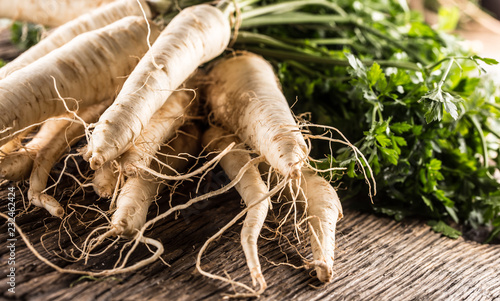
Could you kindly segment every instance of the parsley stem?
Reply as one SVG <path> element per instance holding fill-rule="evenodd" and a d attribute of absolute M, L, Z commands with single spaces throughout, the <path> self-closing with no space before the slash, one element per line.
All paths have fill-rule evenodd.
<path fill-rule="evenodd" d="M 487 168 L 488 166 L 489 168 L 489 159 L 487 143 L 485 138 L 484 135 L 481 125 L 477 119 L 476 116 L 468 116 L 474 127 L 478 133 L 480 141 L 481 141 L 482 148 L 483 162 L 483 166 Z"/>
<path fill-rule="evenodd" d="M 330 9 L 334 11 L 338 14 L 342 16 L 346 16 L 347 14 L 342 8 L 335 3 L 323 0 L 298 0 L 296 1 L 290 1 L 282 3 L 278 3 L 264 6 L 257 8 L 241 13 L 241 18 L 244 20 L 277 12 L 282 13 L 296 10 L 306 6 L 314 5 L 318 6 L 322 6 Z"/>
<path fill-rule="evenodd" d="M 311 54 L 296 53 L 287 51 L 277 50 L 255 47 L 246 47 L 245 49 L 248 51 L 260 54 L 265 56 L 277 58 L 284 60 L 285 59 L 294 60 L 304 62 L 312 63 L 333 65 L 340 66 L 344 66 L 348 67 L 350 65 L 347 59 L 336 58 Z M 398 61 L 376 60 L 378 64 L 383 67 L 393 67 L 417 71 L 421 70 L 419 66 L 413 63 L 404 61 Z M 362 60 L 363 63 L 368 66 L 373 64 L 375 60 Z"/>
<path fill-rule="evenodd" d="M 419 55 L 416 50 L 405 45 L 399 40 L 381 32 L 374 28 L 365 24 L 355 16 L 349 15 L 317 15 L 308 13 L 294 12 L 286 12 L 274 15 L 266 15 L 255 17 L 248 17 L 243 14 L 243 20 L 240 28 L 254 27 L 275 25 L 306 24 L 328 24 L 332 27 L 334 27 L 338 24 L 349 24 L 388 42 L 394 46 L 404 51 L 422 65 L 428 65 L 427 60 Z"/>

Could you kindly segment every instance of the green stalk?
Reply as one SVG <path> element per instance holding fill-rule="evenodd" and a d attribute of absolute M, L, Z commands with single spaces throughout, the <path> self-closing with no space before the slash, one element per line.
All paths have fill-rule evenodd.
<path fill-rule="evenodd" d="M 234 7 L 233 2 L 232 2 L 228 0 L 221 0 L 221 1 L 217 3 L 216 7 L 225 15 L 229 17 L 230 14 L 234 11 Z"/>
<path fill-rule="evenodd" d="M 291 12 L 289 13 L 285 13 L 273 15 L 268 15 L 247 19 L 243 18 L 243 20 L 240 28 L 257 27 L 263 26 L 278 25 L 300 24 L 311 23 L 325 23 L 329 24 L 340 23 L 351 23 L 353 22 L 352 18 L 348 16 L 330 15 L 315 15 L 304 13 Z"/>
<path fill-rule="evenodd" d="M 305 44 L 307 40 L 310 44 L 317 45 L 350 45 L 354 43 L 353 39 L 343 38 L 323 38 L 321 39 L 315 39 L 301 40 L 296 40 Z"/>
<path fill-rule="evenodd" d="M 470 57 L 458 56 L 456 57 L 447 57 L 440 60 L 432 64 L 425 67 L 425 69 L 430 70 L 432 70 L 444 62 L 448 60 L 468 59 L 472 59 Z"/>
<path fill-rule="evenodd" d="M 406 46 L 396 39 L 386 35 L 375 29 L 365 25 L 355 17 L 347 15 L 346 16 L 332 15 L 316 15 L 305 13 L 290 12 L 292 13 L 286 13 L 274 15 L 269 15 L 248 19 L 243 19 L 241 26 L 242 28 L 277 25 L 302 24 L 312 23 L 315 24 L 328 24 L 333 26 L 337 23 L 344 24 L 350 24 L 377 37 L 385 40 L 396 47 L 404 51 L 414 58 L 419 63 L 423 65 L 428 65 L 428 61 L 423 58 L 413 49 Z"/>
<path fill-rule="evenodd" d="M 419 63 L 423 65 L 428 65 L 428 64 L 427 60 L 421 57 L 414 49 L 410 48 L 409 48 L 404 45 L 398 40 L 388 36 L 373 28 L 361 23 L 360 21 L 356 21 L 354 22 L 355 26 L 380 38 L 386 40 L 391 43 L 398 48 L 404 51 L 414 58 Z"/>
<path fill-rule="evenodd" d="M 258 44 L 262 43 L 263 44 L 281 49 L 288 50 L 301 53 L 305 53 L 309 54 L 310 52 L 300 48 L 295 47 L 266 35 L 255 33 L 244 31 L 239 31 L 237 38 L 236 43 L 241 44 L 247 43 Z"/>
<path fill-rule="evenodd" d="M 347 59 L 341 59 L 329 57 L 320 56 L 311 54 L 306 54 L 289 52 L 280 50 L 274 50 L 255 47 L 246 47 L 245 49 L 251 52 L 258 53 L 264 56 L 272 57 L 277 58 L 283 60 L 295 60 L 301 62 L 305 62 L 312 63 L 333 65 L 340 66 L 344 66 L 348 67 L 350 65 Z M 421 71 L 418 65 L 410 62 L 395 61 L 377 60 L 376 62 L 383 67 L 393 67 L 417 71 Z M 361 60 L 366 65 L 370 65 L 374 63 L 374 60 Z"/>
<path fill-rule="evenodd" d="M 242 19 L 244 20 L 255 17 L 273 13 L 280 13 L 298 10 L 299 9 L 305 6 L 313 5 L 322 6 L 330 9 L 342 16 L 344 16 L 348 14 L 339 6 L 332 2 L 327 1 L 323 0 L 299 0 L 297 1 L 291 1 L 269 5 L 268 5 L 250 10 L 241 14 Z"/>
<path fill-rule="evenodd" d="M 475 116 L 469 116 L 469 118 L 477 132 L 478 132 L 479 138 L 481 142 L 482 148 L 483 161 L 483 165 L 485 168 L 489 167 L 489 158 L 487 144 L 481 125 Z"/>

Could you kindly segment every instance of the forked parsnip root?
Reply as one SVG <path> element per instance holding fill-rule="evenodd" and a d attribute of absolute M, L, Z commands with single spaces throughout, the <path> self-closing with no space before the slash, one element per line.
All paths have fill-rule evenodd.
<path fill-rule="evenodd" d="M 216 57 L 222 53 L 229 42 L 231 29 L 227 15 L 217 8 L 206 4 L 202 4 L 186 8 L 173 18 L 128 78 L 120 92 L 115 102 L 102 116 L 93 131 L 86 156 L 89 160 L 92 169 L 96 169 L 106 162 L 115 159 L 125 151 L 134 140 L 138 137 L 153 115 L 165 102 L 172 92 L 178 88 L 200 65 Z"/>
<path fill-rule="evenodd" d="M 237 134 L 242 141 L 265 157 L 266 161 L 284 177 L 290 179 L 300 179 L 301 170 L 308 153 L 307 146 L 287 103 L 271 65 L 261 57 L 250 53 L 243 54 L 227 58 L 215 63 L 208 75 L 210 84 L 207 88 L 207 101 L 211 108 L 215 123 L 223 125 L 227 129 Z"/>
<path fill-rule="evenodd" d="M 196 91 L 192 90 L 180 90 L 172 93 L 168 98 L 163 106 L 154 114 L 149 122 L 142 131 L 140 136 L 134 141 L 132 145 L 118 160 L 125 175 L 130 176 L 135 176 L 146 167 L 149 166 L 159 148 L 167 141 L 174 137 L 178 129 L 197 113 L 198 109 L 198 100 Z"/>
<path fill-rule="evenodd" d="M 80 34 L 101 28 L 128 16 L 144 16 L 137 0 L 120 0 L 118 1 L 106 1 L 111 2 L 76 18 L 58 27 L 46 37 L 0 69 L 0 80 L 6 77 L 11 73 L 28 65 L 56 49 L 69 42 Z M 139 0 L 143 8 L 147 18 L 151 18 L 151 13 L 148 6 L 144 0 Z M 51 2 L 49 1 L 44 1 L 38 0 L 38 2 Z"/>
<path fill-rule="evenodd" d="M 33 129 L 28 129 L 19 134 L 8 142 L 0 147 L 0 163 L 3 158 L 9 154 L 18 150 L 22 147 L 22 142 L 25 137 L 32 132 Z"/>
<path fill-rule="evenodd" d="M 82 34 L 61 47 L 51 52 L 42 58 L 8 76 L 0 81 L 0 139 L 0 146 L 6 143 L 13 133 L 51 117 L 61 115 L 69 109 L 73 111 L 80 107 L 85 107 L 114 97 L 128 75 L 148 48 L 146 38 L 148 30 L 148 23 L 141 17 L 127 17 L 101 29 Z M 152 40 L 159 34 L 152 23 Z M 58 92 L 65 98 L 65 103 L 60 99 Z"/>
<path fill-rule="evenodd" d="M 306 201 L 306 208 L 309 224 L 311 247 L 313 255 L 313 261 L 309 264 L 315 267 L 318 279 L 323 282 L 331 282 L 333 275 L 333 269 L 335 245 L 335 238 L 336 224 L 343 216 L 342 207 L 338 196 L 335 190 L 329 182 L 321 176 L 310 170 L 304 168 L 302 172 L 303 176 L 301 185 Z"/>
<path fill-rule="evenodd" d="M 56 133 L 60 132 L 62 127 L 67 126 L 67 122 L 58 118 L 44 122 L 38 131 L 29 142 L 22 146 L 21 146 L 19 150 L 10 153 L 0 160 L 0 178 L 12 181 L 19 181 L 28 179 L 32 169 L 34 159 L 39 150 L 50 145 L 52 139 Z M 61 115 L 61 118 L 70 118 L 70 114 Z"/>
<path fill-rule="evenodd" d="M 111 221 L 111 235 L 123 236 L 132 238 L 136 233 L 145 223 L 148 210 L 150 205 L 163 189 L 166 187 L 162 180 L 155 179 L 154 177 L 144 177 L 137 175 L 128 178 L 121 190 L 116 202 L 116 210 L 113 215 Z M 183 127 L 171 141 L 160 149 L 157 155 L 158 161 L 151 162 L 151 168 L 160 173 L 168 175 L 173 175 L 184 170 L 191 161 L 188 157 L 182 157 L 179 155 L 186 154 L 197 155 L 200 147 L 199 139 L 201 135 L 200 131 L 196 125 L 191 124 Z M 158 163 L 160 162 L 168 166 L 168 167 Z"/>
<path fill-rule="evenodd" d="M 265 290 L 267 286 L 265 279 L 262 273 L 258 255 L 257 241 L 268 212 L 270 201 L 270 197 L 264 197 L 270 193 L 267 186 L 261 178 L 260 172 L 256 166 L 251 166 L 243 175 L 240 181 L 235 187 L 247 206 L 250 207 L 246 215 L 241 232 L 241 243 L 251 275 L 254 287 L 259 282 L 261 292 Z M 229 179 L 234 180 L 244 165 L 251 161 L 251 157 L 245 150 L 241 148 L 241 141 L 234 135 L 220 128 L 212 127 L 203 134 L 203 144 L 208 151 L 220 151 L 232 143 L 236 143 L 240 145 L 239 151 L 235 149 L 223 157 L 220 162 L 220 166 L 222 167 Z"/>
<path fill-rule="evenodd" d="M 88 123 L 95 122 L 102 113 L 110 104 L 112 100 L 108 100 L 99 104 L 97 104 L 82 110 L 79 114 L 79 118 L 74 121 L 61 120 L 57 131 L 52 133 L 52 136 L 46 145 L 38 150 L 33 160 L 33 165 L 29 180 L 28 199 L 33 205 L 44 208 L 53 216 L 60 217 L 64 216 L 64 210 L 57 200 L 45 193 L 47 183 L 51 170 L 63 154 L 69 151 L 71 146 L 75 144 L 85 133 L 85 125 L 81 121 Z"/>
<path fill-rule="evenodd" d="M 28 22 L 50 26 L 58 26 L 76 18 L 80 15 L 96 9 L 115 0 L 36 0 L 0 0 L 0 18 L 6 18 L 21 21 Z"/>
<path fill-rule="evenodd" d="M 112 162 L 108 162 L 99 169 L 95 171 L 94 176 L 92 181 L 94 190 L 100 197 L 105 198 L 111 198 L 117 188 L 117 184 L 119 179 L 119 169 L 115 168 Z"/>

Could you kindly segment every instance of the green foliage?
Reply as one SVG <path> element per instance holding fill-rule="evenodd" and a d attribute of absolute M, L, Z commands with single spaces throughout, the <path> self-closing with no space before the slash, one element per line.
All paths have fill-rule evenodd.
<path fill-rule="evenodd" d="M 500 109 L 498 89 L 491 79 L 478 76 L 484 64 L 495 65 L 497 60 L 480 57 L 466 50 L 457 38 L 444 32 L 456 26 L 456 14 L 453 10 L 440 12 L 442 30 L 435 30 L 426 24 L 418 13 L 406 11 L 399 1 L 343 1 L 335 1 L 345 14 L 335 22 L 268 26 L 257 26 L 250 30 L 275 38 L 296 48 L 296 53 L 289 48 L 278 56 L 263 50 L 275 50 L 263 41 L 251 50 L 258 51 L 275 63 L 285 93 L 294 105 L 294 112 L 312 112 L 313 122 L 337 127 L 364 154 L 372 168 L 377 183 L 378 193 L 372 206 L 375 211 L 392 216 L 399 220 L 409 216 L 419 216 L 430 220 L 434 230 L 451 237 L 461 235 L 445 224 L 452 221 L 474 227 L 481 225 L 493 225 L 493 235 L 500 233 L 500 185 L 492 175 L 497 172 L 500 161 Z M 339 145 L 330 157 L 330 147 L 317 142 L 315 156 L 324 158 L 318 167 L 345 167 L 346 169 L 328 177 L 341 180 L 346 189 L 338 191 L 346 197 L 368 195 L 365 181 L 350 149 Z M 339 12 L 311 5 L 300 9 L 301 13 L 338 16 Z M 317 57 L 334 59 L 336 63 L 314 63 Z M 235 45 L 247 49 L 249 44 Z"/>
<path fill-rule="evenodd" d="M 428 225 L 432 227 L 432 229 L 436 232 L 441 233 L 446 236 L 455 239 L 461 236 L 462 234 L 461 232 L 451 227 L 442 221 L 435 221 L 433 220 L 428 222 Z"/>
<path fill-rule="evenodd" d="M 43 28 L 41 26 L 29 23 L 14 22 L 11 28 L 11 40 L 20 50 L 25 50 L 29 48 L 39 42 Z"/>

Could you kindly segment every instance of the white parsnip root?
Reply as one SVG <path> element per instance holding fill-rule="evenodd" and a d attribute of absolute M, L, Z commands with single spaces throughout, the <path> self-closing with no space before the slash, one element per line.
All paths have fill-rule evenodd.
<path fill-rule="evenodd" d="M 59 160 L 61 156 L 69 150 L 71 146 L 75 144 L 85 134 L 85 126 L 80 122 L 90 123 L 95 122 L 105 109 L 110 105 L 111 101 L 104 102 L 84 109 L 79 114 L 79 118 L 74 121 L 61 120 L 57 132 L 53 132 L 52 136 L 46 145 L 38 150 L 34 159 L 30 179 L 28 193 L 28 199 L 36 206 L 44 208 L 55 217 L 62 217 L 64 214 L 64 210 L 57 200 L 44 192 L 46 188 L 47 182 L 52 168 Z"/>
<path fill-rule="evenodd" d="M 296 179 L 300 178 L 301 170 L 308 153 L 306 144 L 292 115 L 289 107 L 280 87 L 271 65 L 261 57 L 253 54 L 246 53 L 226 59 L 215 64 L 209 74 L 209 78 L 212 83 L 207 89 L 207 101 L 211 107 L 214 121 L 239 136 L 242 141 L 264 156 L 271 166 L 286 178 Z"/>
<path fill-rule="evenodd" d="M 0 18 L 5 18 L 50 26 L 58 26 L 76 18 L 82 14 L 86 13 L 116 0 L 42 0 L 0 0 Z"/>
<path fill-rule="evenodd" d="M 138 138 L 134 142 L 132 146 L 123 154 L 119 160 L 124 174 L 128 176 L 137 175 L 139 171 L 149 166 L 154 156 L 163 143 L 173 137 L 178 129 L 197 113 L 198 106 L 198 102 L 195 91 L 180 90 L 172 93 L 165 103 L 153 116 Z"/>
<path fill-rule="evenodd" d="M 32 132 L 32 129 L 28 129 L 23 132 L 19 134 L 14 138 L 9 141 L 9 142 L 5 144 L 0 147 L 0 162 L 7 155 L 15 151 L 16 151 L 22 147 L 22 142 L 25 137 Z"/>
<path fill-rule="evenodd" d="M 241 232 L 241 243 L 251 275 L 254 287 L 259 282 L 261 292 L 268 286 L 262 273 L 258 255 L 257 241 L 268 211 L 270 202 L 269 192 L 266 184 L 262 181 L 260 173 L 256 166 L 251 166 L 244 174 L 239 182 L 235 187 L 249 209 L 245 218 Z M 235 136 L 220 128 L 212 127 L 203 134 L 203 145 L 207 147 L 207 151 L 219 151 L 225 148 L 232 143 L 237 143 L 241 145 L 241 141 Z M 240 152 L 236 148 L 221 159 L 220 164 L 230 180 L 234 180 L 240 171 L 251 159 L 250 155 L 240 147 Z"/>
<path fill-rule="evenodd" d="M 119 178 L 119 171 L 113 166 L 112 162 L 108 162 L 102 166 L 102 167 L 95 171 L 94 176 L 92 181 L 94 190 L 100 197 L 105 198 L 110 198 L 113 196 L 114 192 L 117 187 L 117 185 Z"/>
<path fill-rule="evenodd" d="M 88 13 L 82 15 L 75 19 L 64 24 L 57 28 L 47 37 L 43 39 L 38 43 L 30 48 L 4 67 L 0 68 L 0 79 L 7 77 L 11 73 L 28 65 L 56 49 L 69 42 L 80 34 L 101 28 L 128 16 L 144 16 L 137 0 L 121 0 L 114 1 L 101 7 Z M 151 13 L 148 6 L 144 0 L 139 0 L 147 17 L 151 19 Z M 37 1 L 40 2 L 51 2 L 49 1 Z"/>
<path fill-rule="evenodd" d="M 176 89 L 202 64 L 214 58 L 222 53 L 229 42 L 231 29 L 227 16 L 219 9 L 209 5 L 203 4 L 190 7 L 183 10 L 170 22 L 148 52 L 127 79 L 114 104 L 102 116 L 94 129 L 86 156 L 89 160 L 92 169 L 96 169 L 109 160 L 113 160 L 127 149 L 131 142 L 135 140 L 154 114 L 165 102 L 172 92 Z"/>
<path fill-rule="evenodd" d="M 80 258 L 93 255 L 93 250 L 109 237 L 128 239 L 113 269 L 97 272 L 74 271 L 57 267 L 60 271 L 91 275 L 110 275 L 133 271 L 158 259 L 165 249 L 159 240 L 145 236 L 146 231 L 161 219 L 235 187 L 247 206 L 205 243 L 197 255 L 196 268 L 201 274 L 247 290 L 247 294 L 234 291 L 236 297 L 260 296 L 267 287 L 259 258 L 258 241 L 274 195 L 289 194 L 292 206 L 278 227 L 288 221 L 299 199 L 306 205 L 303 217 L 294 216 L 297 239 L 300 220 L 308 222 L 313 259 L 304 266 L 315 268 L 318 279 L 324 282 L 332 281 L 335 250 L 335 234 L 337 222 L 342 218 L 342 208 L 335 189 L 308 164 L 309 147 L 305 139 L 315 138 L 314 134 L 304 137 L 290 108 L 271 64 L 258 55 L 240 52 L 211 63 L 217 57 L 222 54 L 230 42 L 233 3 L 221 0 L 216 6 L 205 4 L 195 5 L 180 11 L 160 33 L 158 24 L 151 20 L 153 13 L 173 8 L 173 1 L 151 0 L 46 0 L 0 0 L 0 16 L 58 27 L 46 38 L 0 70 L 0 179 L 16 181 L 29 179 L 28 200 L 35 206 L 44 208 L 53 216 L 62 218 L 66 211 L 51 192 L 65 173 L 51 186 L 47 187 L 52 169 L 80 138 L 85 137 L 88 143 L 82 155 L 94 172 L 92 187 L 100 197 L 110 199 L 111 217 L 104 213 L 94 221 L 106 219 L 108 224 L 94 228 L 79 250 Z M 243 217 L 241 244 L 254 287 L 235 280 L 206 272 L 202 269 L 201 262 L 208 245 Z M 219 162 L 231 182 L 219 189 L 198 196 L 147 219 L 149 208 L 163 190 L 170 188 L 172 195 L 180 182 L 194 178 L 212 168 Z M 131 265 L 127 264 L 140 243 L 155 247 L 154 255 Z M 208 153 L 208 162 L 183 172 L 199 153 L 201 144 Z M 257 166 L 260 162 L 271 165 L 267 184 Z M 200 144 L 201 131 L 194 119 L 208 121 L 209 125 Z M 83 188 L 91 185 L 71 175 Z M 38 128 L 38 132 L 30 139 L 24 137 Z M 208 116 L 197 115 L 205 109 L 209 111 Z M 237 34 L 240 19 L 234 27 Z M 204 100 L 207 106 L 200 110 Z"/>
<path fill-rule="evenodd" d="M 129 177 L 122 188 L 116 203 L 116 210 L 112 217 L 111 223 L 112 235 L 131 237 L 145 225 L 148 208 L 155 198 L 165 187 L 161 180 L 157 180 L 152 177 L 145 178 L 138 176 L 133 177 Z M 159 161 L 167 165 L 168 167 L 162 165 L 155 161 L 151 163 L 153 169 L 161 173 L 168 175 L 173 175 L 185 169 L 190 161 L 188 157 L 180 157 L 181 153 L 194 155 L 198 153 L 200 143 L 199 139 L 201 135 L 197 126 L 193 125 L 188 125 L 183 127 L 183 131 L 179 131 L 176 137 L 171 140 L 168 144 L 161 148 L 157 157 Z"/>
<path fill-rule="evenodd" d="M 50 117 L 60 115 L 66 112 L 68 108 L 74 111 L 78 106 L 83 107 L 114 97 L 116 92 L 124 82 L 124 76 L 128 75 L 148 48 L 146 39 L 148 28 L 147 22 L 141 17 L 127 17 L 101 29 L 82 34 L 71 41 L 40 59 L 5 78 L 0 81 L 0 145 L 5 144 L 8 136 L 17 131 L 38 123 Z M 153 29 L 152 38 L 157 37 L 158 31 Z M 67 98 L 64 103 L 59 97 L 57 91 L 62 97 Z"/>
<path fill-rule="evenodd" d="M 333 275 L 333 270 L 335 243 L 335 238 L 336 224 L 343 216 L 342 207 L 338 196 L 335 190 L 327 180 L 310 170 L 303 169 L 303 177 L 301 185 L 306 201 L 306 205 L 309 225 L 311 245 L 313 256 L 313 261 L 309 264 L 314 266 L 319 280 L 323 282 L 331 282 Z"/>
<path fill-rule="evenodd" d="M 55 134 L 62 131 L 62 127 L 67 126 L 67 122 L 62 120 L 54 119 L 44 122 L 38 131 L 29 142 L 24 145 L 17 151 L 7 154 L 0 162 L 0 178 L 12 181 L 19 181 L 28 179 L 32 169 L 34 159 L 39 150 L 50 145 L 51 141 Z M 69 113 L 60 117 L 66 118 L 70 118 Z M 17 136 L 14 140 L 18 138 Z"/>

